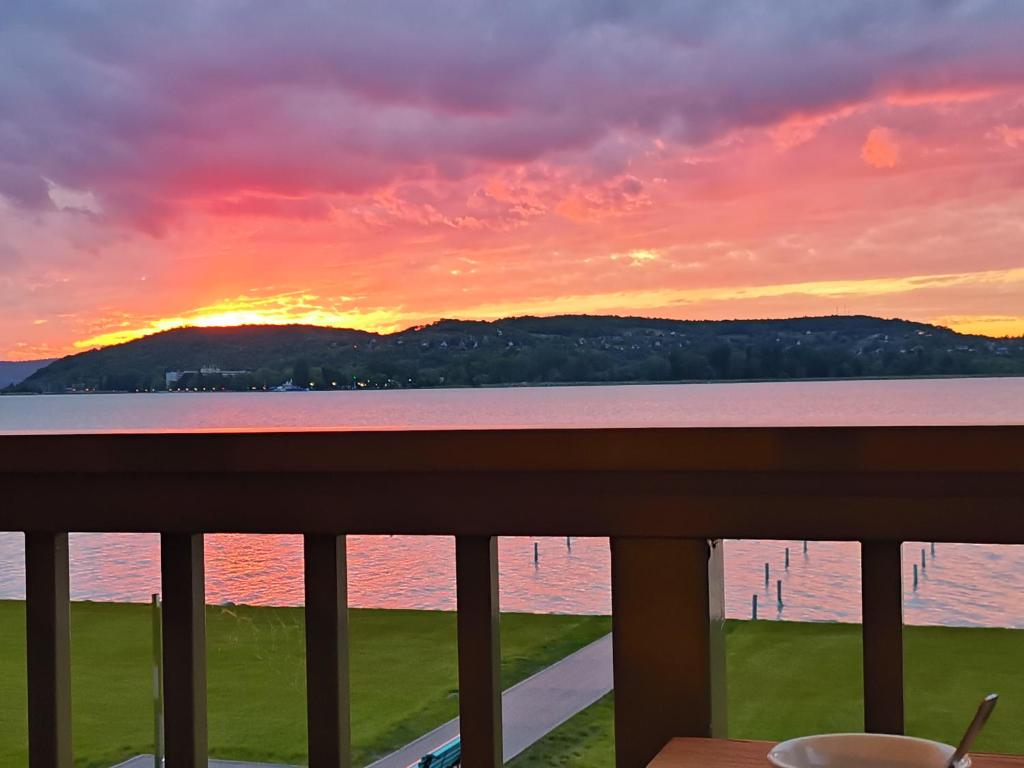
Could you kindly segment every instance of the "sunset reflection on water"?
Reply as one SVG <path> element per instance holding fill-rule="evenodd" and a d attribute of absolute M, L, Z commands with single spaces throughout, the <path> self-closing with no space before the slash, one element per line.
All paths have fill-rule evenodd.
<path fill-rule="evenodd" d="M 801 541 L 730 540 L 726 544 L 726 605 L 729 618 L 750 618 L 752 596 L 757 593 L 760 619 L 856 622 L 860 620 L 859 544 L 851 542 L 809 542 L 806 555 Z M 937 543 L 933 557 L 929 543 L 909 542 L 904 545 L 904 615 L 908 624 L 1024 627 L 1024 602 L 1017 599 L 1024 585 L 1024 547 Z M 609 614 L 610 610 L 610 557 L 606 538 L 560 538 L 503 537 L 499 540 L 501 608 L 516 612 Z M 349 603 L 354 607 L 454 610 L 455 606 L 454 539 L 447 536 L 348 536 Z M 301 536 L 213 534 L 206 537 L 207 601 L 212 604 L 301 605 L 303 601 L 302 542 Z M 78 533 L 71 535 L 71 592 L 74 600 L 144 601 L 160 590 L 158 535 L 154 534 Z M 22 534 L 0 534 L 0 598 L 24 598 L 23 543 Z M 777 582 L 783 581 L 783 607 L 777 605 Z M 919 565 L 918 588 L 913 585 L 913 564 Z M 769 563 L 769 583 L 764 582 L 764 563 Z M 790 549 L 790 566 L 785 568 L 785 548 Z"/>

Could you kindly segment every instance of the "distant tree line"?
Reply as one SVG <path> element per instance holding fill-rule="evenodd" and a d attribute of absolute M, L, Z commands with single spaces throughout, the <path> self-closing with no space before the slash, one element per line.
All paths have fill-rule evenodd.
<path fill-rule="evenodd" d="M 691 321 L 585 316 L 547 318 L 517 318 L 489 323 L 447 320 L 389 335 L 307 326 L 257 326 L 169 331 L 122 345 L 78 354 L 55 362 L 28 378 L 19 388 L 26 391 L 151 391 L 164 389 L 166 372 L 218 368 L 247 373 L 229 376 L 194 372 L 169 385 L 170 389 L 208 390 L 269 390 L 289 380 L 299 387 L 319 389 L 513 385 L 518 384 L 640 382 L 955 375 L 1024 375 L 1024 340 L 962 335 L 938 326 L 857 316 L 751 321 Z"/>

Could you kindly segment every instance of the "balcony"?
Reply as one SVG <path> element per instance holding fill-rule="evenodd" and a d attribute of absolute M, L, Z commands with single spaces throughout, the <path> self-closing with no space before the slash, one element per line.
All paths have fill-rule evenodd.
<path fill-rule="evenodd" d="M 851 540 L 862 542 L 864 728 L 898 734 L 904 727 L 900 543 L 906 540 L 1024 545 L 1024 427 L 641 429 L 193 434 L 12 435 L 0 437 L 0 482 L 6 503 L 0 511 L 0 530 L 26 532 L 29 745 L 31 768 L 71 768 L 67 531 L 157 532 L 161 535 L 167 767 L 194 768 L 207 764 L 203 533 L 302 533 L 305 561 L 308 752 L 312 768 L 337 768 L 350 765 L 345 546 L 346 534 L 451 535 L 456 541 L 460 709 L 464 767 L 491 768 L 501 764 L 501 731 L 496 536 L 609 536 L 611 544 L 616 754 L 617 768 L 754 763 L 751 748 L 731 742 L 673 738 L 726 736 L 722 546 L 724 538 Z"/>

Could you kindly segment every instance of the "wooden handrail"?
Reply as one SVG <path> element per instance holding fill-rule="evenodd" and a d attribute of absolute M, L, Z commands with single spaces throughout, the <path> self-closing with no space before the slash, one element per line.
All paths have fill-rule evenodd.
<path fill-rule="evenodd" d="M 112 471 L 158 473 L 375 472 L 392 473 L 577 471 L 768 472 L 967 472 L 983 474 L 1024 471 L 1024 457 L 1020 450 L 1024 435 L 1024 424 L 1004 426 L 844 427 L 483 429 L 471 430 L 123 433 L 60 434 L 0 434 L 0 473 L 108 473 Z"/>
<path fill-rule="evenodd" d="M 344 540 L 346 534 L 438 534 L 456 536 L 460 689 L 465 768 L 496 768 L 501 754 L 495 537 L 501 535 L 607 536 L 611 539 L 618 768 L 641 768 L 672 735 L 722 736 L 724 671 L 721 631 L 721 538 L 856 540 L 862 543 L 865 727 L 895 733 L 903 729 L 900 545 L 904 539 L 1024 544 L 1024 425 L 1003 427 L 687 429 L 649 429 L 0 436 L 1 530 L 27 532 L 30 768 L 66 768 L 71 760 L 66 531 L 161 532 L 168 768 L 192 768 L 206 763 L 205 663 L 201 533 L 304 533 L 306 558 L 309 751 L 311 768 L 348 768 L 349 759 Z"/>
<path fill-rule="evenodd" d="M 1024 544 L 1021 476 L 1024 472 L 1024 426 L 1004 427 L 793 429 L 538 430 L 469 432 L 0 436 L 0 471 L 7 503 L 0 512 L 1 530 L 51 530 L 354 534 L 551 535 L 713 538 L 799 538 L 841 540 L 914 540 Z M 346 488 L 346 505 L 334 503 L 340 485 Z M 139 498 L 147 498 L 146 515 L 139 514 Z"/>

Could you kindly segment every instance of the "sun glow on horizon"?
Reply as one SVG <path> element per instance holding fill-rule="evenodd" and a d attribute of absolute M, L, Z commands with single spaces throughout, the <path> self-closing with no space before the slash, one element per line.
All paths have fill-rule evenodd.
<path fill-rule="evenodd" d="M 237 297 L 199 308 L 175 317 L 145 319 L 142 324 L 126 319 L 120 321 L 120 328 L 103 332 L 73 343 L 75 349 L 82 350 L 121 344 L 161 332 L 188 327 L 235 327 L 249 325 L 312 325 L 363 330 L 374 332 L 388 333 L 400 329 L 399 315 L 396 311 L 382 308 L 367 310 L 357 309 L 340 309 L 331 301 L 322 301 L 316 294 L 293 292 L 270 297 Z"/>
<path fill-rule="evenodd" d="M 998 338 L 1007 338 L 1024 337 L 1024 316 L 981 316 L 963 316 L 941 317 L 936 319 L 936 324 L 944 326 L 960 333 L 993 337 Z"/>
<path fill-rule="evenodd" d="M 157 333 L 185 327 L 233 327 L 249 325 L 310 325 L 389 333 L 445 317 L 469 320 L 491 320 L 524 315 L 581 314 L 646 314 L 683 319 L 705 319 L 709 305 L 785 297 L 831 300 L 904 294 L 928 288 L 1024 284 L 1024 268 L 983 272 L 912 276 L 902 278 L 822 281 L 695 289 L 664 289 L 568 295 L 542 299 L 484 303 L 438 312 L 410 313 L 399 307 L 360 308 L 350 296 L 333 301 L 308 292 L 293 292 L 266 297 L 243 296 L 225 300 L 172 317 L 121 319 L 116 325 L 72 344 L 78 350 L 117 345 Z M 963 333 L 993 336 L 1024 336 L 1024 316 L 963 315 L 931 317 L 917 315 L 911 319 L 942 325 Z M 783 312 L 758 316 L 788 317 L 794 314 Z M 655 256 L 644 254 L 640 261 L 654 260 Z M 628 254 L 635 265 L 638 252 Z"/>

